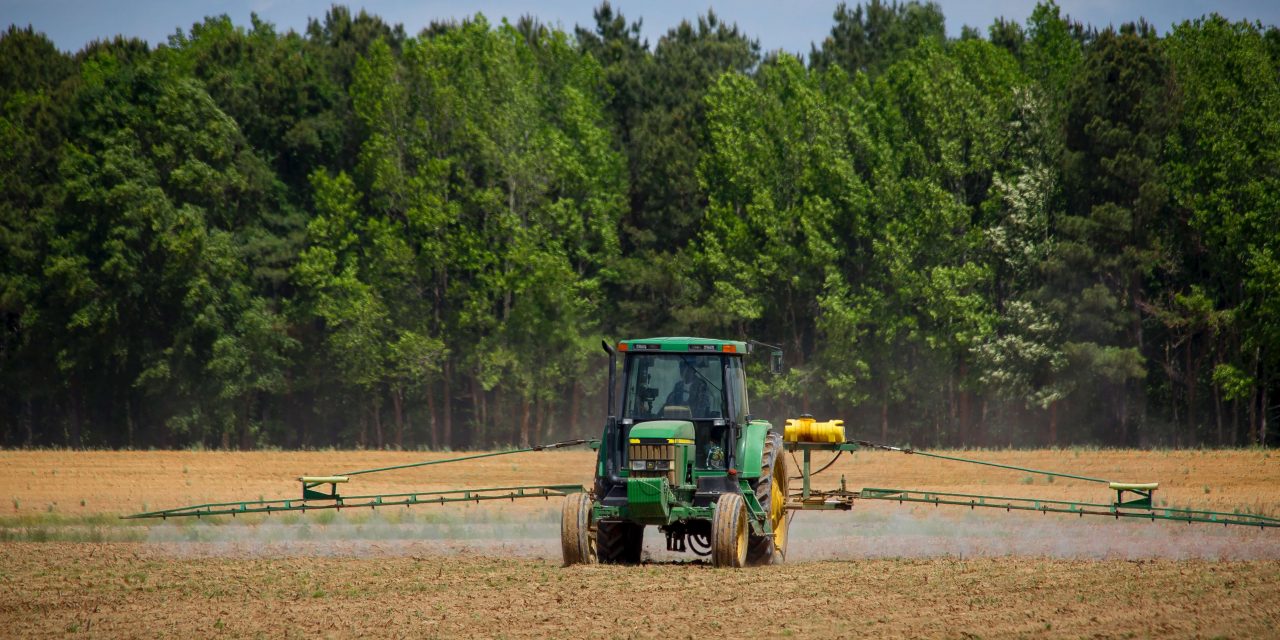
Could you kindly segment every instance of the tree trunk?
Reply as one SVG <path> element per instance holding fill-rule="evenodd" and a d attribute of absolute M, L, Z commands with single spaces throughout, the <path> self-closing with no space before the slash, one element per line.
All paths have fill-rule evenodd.
<path fill-rule="evenodd" d="M 1176 358 L 1172 352 L 1169 344 L 1166 340 L 1165 351 L 1165 359 L 1170 379 L 1169 390 L 1170 388 L 1169 399 L 1171 411 L 1173 429 L 1173 433 L 1175 440 L 1175 447 L 1179 444 L 1180 436 L 1178 435 L 1180 431 L 1178 426 L 1180 422 L 1179 404 L 1176 395 L 1176 371 L 1175 366 Z"/>
<path fill-rule="evenodd" d="M 582 387 L 579 379 L 575 377 L 572 388 L 571 405 L 570 410 L 569 421 L 570 437 L 578 437 L 581 433 L 579 429 L 579 415 L 581 407 L 581 403 Z"/>
<path fill-rule="evenodd" d="M 950 439 L 953 443 L 958 441 L 960 446 L 964 446 L 966 435 L 959 427 L 960 420 L 959 415 L 959 401 L 956 394 L 953 375 L 948 373 L 946 385 L 948 420 L 948 430 L 950 435 Z"/>
<path fill-rule="evenodd" d="M 451 394 L 452 366 L 452 362 L 446 359 L 443 369 L 442 392 L 443 430 L 443 447 L 453 449 L 452 398 Z"/>
<path fill-rule="evenodd" d="M 295 397 L 290 386 L 290 390 L 284 400 L 287 414 L 290 418 L 287 423 L 297 425 L 298 439 L 299 445 L 305 447 L 311 444 L 309 424 L 309 420 L 296 421 L 292 418 L 296 414 L 297 403 L 295 403 Z"/>
<path fill-rule="evenodd" d="M 887 444 L 888 444 L 888 430 L 889 426 L 888 409 L 888 402 L 887 398 L 882 399 L 881 408 L 881 442 Z"/>
<path fill-rule="evenodd" d="M 548 436 L 547 431 L 547 425 L 545 420 L 546 414 L 546 401 L 541 399 L 534 400 L 534 425 L 533 434 L 546 440 Z"/>
<path fill-rule="evenodd" d="M 472 442 L 473 448 L 480 448 L 484 446 L 483 444 L 485 435 L 484 424 L 485 417 L 484 404 L 485 400 L 484 391 L 476 376 L 470 376 L 470 385 L 473 408 L 474 437 Z"/>
<path fill-rule="evenodd" d="M 474 375 L 469 375 L 467 384 L 469 390 L 468 395 L 471 404 L 470 411 L 470 420 L 472 439 L 471 448 L 475 449 L 480 447 L 477 446 L 476 427 L 478 425 L 480 413 L 480 400 L 478 396 L 478 386 Z"/>
<path fill-rule="evenodd" d="M 543 400 L 541 404 L 541 410 L 539 420 L 542 426 L 543 441 L 553 440 L 556 436 L 554 433 L 555 429 L 554 410 L 554 406 L 550 400 Z"/>
<path fill-rule="evenodd" d="M 1259 446 L 1265 447 L 1267 442 L 1268 418 L 1268 408 L 1267 397 L 1268 387 L 1264 382 L 1261 391 L 1261 397 L 1260 418 L 1258 434 L 1258 440 Z"/>
<path fill-rule="evenodd" d="M 1128 439 L 1130 435 L 1129 422 L 1129 411 L 1131 406 L 1136 415 L 1134 423 L 1140 433 L 1145 427 L 1148 400 L 1146 392 L 1146 382 L 1145 377 L 1125 382 L 1125 396 L 1123 400 L 1124 410 L 1122 428 L 1122 433 L 1125 437 L 1124 446 L 1128 446 Z M 1133 310 L 1131 332 L 1139 354 L 1145 358 L 1146 354 L 1145 343 L 1145 335 L 1143 327 L 1143 302 L 1136 294 L 1131 296 Z M 1140 280 L 1133 285 L 1132 291 L 1141 291 L 1141 284 Z"/>
<path fill-rule="evenodd" d="M 526 398 L 522 398 L 522 413 L 519 436 L 520 447 L 529 447 L 529 433 L 530 411 L 530 401 Z"/>
<path fill-rule="evenodd" d="M 239 424 L 239 448 L 243 451 L 247 451 L 253 449 L 252 431 L 250 426 L 253 402 L 252 392 L 247 397 L 242 400 L 240 404 L 241 409 L 239 417 L 237 421 Z"/>
<path fill-rule="evenodd" d="M 1121 396 L 1119 401 L 1120 407 L 1120 437 L 1119 446 L 1124 447 L 1128 446 L 1129 440 L 1129 423 L 1128 418 L 1129 402 L 1128 383 L 1127 381 L 1121 391 Z"/>
<path fill-rule="evenodd" d="M 80 449 L 82 444 L 81 419 L 81 410 L 79 392 L 79 386 L 73 375 L 68 391 L 69 425 L 68 436 L 66 444 L 69 448 Z"/>
<path fill-rule="evenodd" d="M 1248 431 L 1251 444 L 1260 444 L 1256 439 L 1258 432 L 1254 426 L 1258 424 L 1256 415 L 1258 400 L 1258 389 L 1259 385 L 1256 382 L 1251 388 L 1248 415 Z M 1255 376 L 1255 380 L 1259 379 L 1258 377 L 1260 354 L 1260 348 L 1255 348 L 1254 360 L 1252 368 Z"/>
<path fill-rule="evenodd" d="M 392 395 L 395 426 L 395 445 L 398 450 L 403 450 L 404 438 L 403 387 L 397 386 L 392 389 Z"/>
<path fill-rule="evenodd" d="M 414 449 L 417 445 L 417 441 L 412 423 L 412 412 L 406 411 L 404 415 L 404 423 L 405 441 L 401 447 L 405 449 Z"/>
<path fill-rule="evenodd" d="M 488 435 L 490 431 L 489 392 L 483 388 L 483 385 L 478 385 L 480 392 L 481 408 L 480 422 L 477 426 L 477 431 L 479 442 L 487 442 L 493 439 Z"/>
<path fill-rule="evenodd" d="M 25 390 L 25 397 L 23 417 L 23 424 L 25 431 L 25 441 L 23 446 L 28 448 L 33 446 L 34 442 L 34 417 L 33 404 L 30 389 Z"/>
<path fill-rule="evenodd" d="M 135 427 L 131 400 L 129 396 L 129 392 L 125 392 L 124 404 L 126 428 L 126 447 L 132 449 L 135 445 L 134 439 L 135 437 Z"/>
<path fill-rule="evenodd" d="M 1188 446 L 1194 446 L 1197 440 L 1196 413 L 1197 373 L 1192 355 L 1192 339 L 1188 337 L 1184 351 L 1185 369 L 1184 374 L 1186 378 L 1187 397 L 1186 401 L 1187 409 L 1187 425 Z"/>
<path fill-rule="evenodd" d="M 1223 410 L 1221 396 L 1221 390 L 1216 383 L 1213 387 L 1213 397 L 1215 408 L 1215 412 L 1217 436 L 1217 447 L 1223 447 L 1225 443 Z"/>
<path fill-rule="evenodd" d="M 374 430 L 374 437 L 375 447 L 380 450 L 384 448 L 385 443 L 381 420 L 381 414 L 380 410 L 381 398 L 379 394 L 375 393 L 372 401 L 371 408 Z"/>
<path fill-rule="evenodd" d="M 989 406 L 987 397 L 983 397 L 980 404 L 980 423 L 978 427 L 978 432 L 979 436 L 977 440 L 977 445 L 981 447 L 986 447 L 989 438 L 988 415 Z"/>
<path fill-rule="evenodd" d="M 437 416 L 434 384 L 428 384 L 426 396 L 428 405 L 429 435 L 429 442 L 432 450 L 440 450 L 439 427 Z"/>
<path fill-rule="evenodd" d="M 1049 442 L 1050 446 L 1057 446 L 1058 438 L 1057 428 L 1058 424 L 1058 410 L 1059 400 L 1053 400 L 1049 406 Z"/>
<path fill-rule="evenodd" d="M 358 437 L 357 444 L 358 448 L 362 449 L 366 448 L 367 437 L 368 419 L 367 413 L 363 410 L 358 410 L 359 420 Z"/>
<path fill-rule="evenodd" d="M 1231 446 L 1234 447 L 1238 446 L 1240 425 L 1239 418 L 1239 407 L 1240 403 L 1238 398 L 1231 402 L 1232 410 Z"/>
<path fill-rule="evenodd" d="M 1022 427 L 1026 422 L 1025 418 L 1026 410 L 1025 402 L 1020 400 L 1010 403 L 1008 402 L 1004 403 L 1006 410 L 1005 415 L 1010 409 L 1013 415 L 1012 420 L 1006 419 L 1006 425 L 1005 438 L 1007 448 L 1013 448 L 1013 441 L 1016 430 L 1020 435 L 1023 431 Z"/>

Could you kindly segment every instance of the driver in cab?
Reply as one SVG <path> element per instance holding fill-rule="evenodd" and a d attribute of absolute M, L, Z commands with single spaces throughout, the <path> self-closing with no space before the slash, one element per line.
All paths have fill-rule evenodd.
<path fill-rule="evenodd" d="M 690 361 L 682 359 L 680 363 L 680 377 L 674 385 L 665 402 L 664 413 L 671 407 L 687 407 L 693 419 L 710 417 L 710 395 L 705 381 Z"/>

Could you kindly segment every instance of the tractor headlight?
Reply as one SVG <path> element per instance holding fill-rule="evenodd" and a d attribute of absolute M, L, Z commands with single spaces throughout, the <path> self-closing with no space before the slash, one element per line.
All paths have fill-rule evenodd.
<path fill-rule="evenodd" d="M 634 471 L 669 471 L 672 467 L 672 462 L 669 460 L 630 460 L 630 469 Z"/>

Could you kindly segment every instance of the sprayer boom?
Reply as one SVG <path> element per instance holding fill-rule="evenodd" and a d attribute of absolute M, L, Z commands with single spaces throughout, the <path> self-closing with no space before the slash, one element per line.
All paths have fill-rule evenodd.
<path fill-rule="evenodd" d="M 126 519 L 214 516 L 313 510 L 397 506 L 432 505 L 459 502 L 477 502 L 491 500 L 513 500 L 523 498 L 539 498 L 563 497 L 586 490 L 580 485 L 535 485 L 531 486 L 498 487 L 394 494 L 343 496 L 310 493 L 320 496 L 300 499 L 261 500 L 203 504 L 122 516 Z"/>
<path fill-rule="evenodd" d="M 852 508 L 855 499 L 895 501 L 899 503 L 912 503 L 989 508 L 1062 514 L 1108 516 L 1118 519 L 1130 518 L 1230 525 L 1256 526 L 1262 528 L 1280 527 L 1280 518 L 1241 512 L 1224 512 L 1156 506 L 1153 497 L 1160 483 L 1120 482 L 1074 474 L 1015 466 L 920 451 L 859 440 L 840 442 L 805 442 L 790 440 L 785 443 L 788 450 L 802 452 L 802 488 L 800 492 L 790 496 L 786 508 L 790 510 L 846 510 Z M 840 490 L 813 490 L 810 485 L 811 477 L 831 466 L 842 452 L 854 451 L 860 448 L 870 448 L 955 462 L 987 466 L 1106 485 L 1109 490 L 1115 491 L 1115 500 L 1107 503 L 942 492 L 905 489 L 864 488 L 859 491 L 848 491 L 842 476 Z M 834 452 L 836 456 L 817 472 L 810 472 L 812 451 Z M 807 434 L 802 429 L 797 434 Z"/>
<path fill-rule="evenodd" d="M 582 485 L 534 485 L 444 490 L 392 494 L 340 495 L 337 488 L 339 484 L 347 484 L 355 476 L 492 457 L 583 445 L 595 445 L 599 441 L 578 439 L 503 451 L 491 452 L 377 468 L 364 469 L 329 475 L 301 476 L 296 479 L 301 483 L 301 498 L 241 501 L 202 504 L 126 515 L 121 519 L 134 519 L 231 515 L 331 509 L 426 505 L 497 500 L 562 497 L 586 491 Z M 328 493 L 316 489 L 329 485 Z"/>

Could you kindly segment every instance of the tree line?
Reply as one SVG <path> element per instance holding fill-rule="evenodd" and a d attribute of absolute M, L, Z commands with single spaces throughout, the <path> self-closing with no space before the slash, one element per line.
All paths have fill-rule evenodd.
<path fill-rule="evenodd" d="M 683 22 L 650 45 L 635 22 L 602 3 L 592 24 L 564 32 L 531 18 L 433 23 L 417 34 L 337 5 L 298 33 L 211 16 L 156 47 L 122 36 L 66 54 L 33 28 L 10 26 L 0 43 L 0 446 L 469 448 L 595 435 L 603 418 L 605 373 L 599 340 L 671 334 L 753 339 L 786 348 L 787 373 L 769 376 L 763 359 L 749 361 L 753 411 L 775 420 L 803 412 L 845 418 L 858 436 L 928 446 L 1237 446 L 1277 442 L 1269 423 L 1280 387 L 1280 30 L 1212 15 L 1174 25 L 1164 36 L 1143 20 L 1102 29 L 1072 21 L 1052 1 L 1039 4 L 1024 23 L 1004 19 L 949 39 L 936 3 L 874 1 L 835 8 L 830 35 L 804 55 L 769 51 L 714 12 Z"/>

